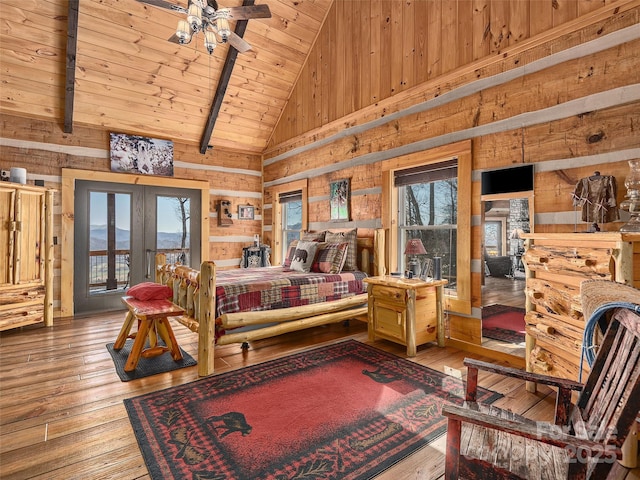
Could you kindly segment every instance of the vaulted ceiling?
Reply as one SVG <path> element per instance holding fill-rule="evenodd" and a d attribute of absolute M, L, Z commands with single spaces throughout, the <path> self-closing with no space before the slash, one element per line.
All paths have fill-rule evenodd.
<path fill-rule="evenodd" d="M 1 111 L 54 120 L 61 122 L 72 113 L 73 125 L 87 125 L 119 132 L 137 134 L 229 149 L 258 153 L 264 150 L 292 90 L 331 5 L 332 0 L 257 0 L 255 4 L 268 3 L 272 18 L 248 20 L 243 37 L 253 47 L 251 51 L 238 54 L 215 117 L 211 136 L 203 137 L 230 48 L 228 44 L 219 46 L 212 55 L 207 54 L 200 34 L 188 46 L 168 42 L 183 14 L 131 0 L 83 0 L 79 2 L 77 21 L 77 38 L 71 37 L 71 43 L 76 45 L 75 65 L 71 65 L 75 81 L 65 88 L 69 2 L 65 0 L 1 0 L 0 5 L 0 63 L 2 70 Z M 219 0 L 220 7 L 240 7 L 243 0 Z M 186 8 L 188 0 L 170 0 L 176 4 Z M 73 94 L 73 106 L 65 105 Z"/>

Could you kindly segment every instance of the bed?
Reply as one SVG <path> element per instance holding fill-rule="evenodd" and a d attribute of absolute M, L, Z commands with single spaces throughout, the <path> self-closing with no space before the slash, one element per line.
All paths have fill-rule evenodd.
<path fill-rule="evenodd" d="M 370 274 L 384 274 L 384 230 L 376 229 L 372 237 L 357 237 L 357 270 L 350 270 L 337 273 L 301 273 L 281 266 L 249 269 L 217 270 L 214 261 L 203 261 L 199 270 L 176 264 L 167 264 L 165 254 L 156 254 L 156 282 L 170 286 L 173 291 L 173 302 L 185 310 L 185 314 L 174 318 L 198 334 L 198 372 L 201 377 L 214 373 L 214 356 L 215 346 L 247 342 L 316 326 L 357 318 L 367 321 L 367 292 L 363 279 Z"/>

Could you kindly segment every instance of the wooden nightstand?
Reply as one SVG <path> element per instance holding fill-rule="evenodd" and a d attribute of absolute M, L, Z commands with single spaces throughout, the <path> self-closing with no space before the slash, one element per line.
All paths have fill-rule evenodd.
<path fill-rule="evenodd" d="M 368 331 L 369 339 L 383 338 L 407 346 L 407 356 L 412 357 L 416 355 L 417 346 L 436 340 L 439 346 L 444 346 L 444 324 L 442 303 L 443 293 L 443 288 L 448 282 L 444 280 L 425 281 L 391 276 L 376 276 L 363 279 L 368 285 Z"/>

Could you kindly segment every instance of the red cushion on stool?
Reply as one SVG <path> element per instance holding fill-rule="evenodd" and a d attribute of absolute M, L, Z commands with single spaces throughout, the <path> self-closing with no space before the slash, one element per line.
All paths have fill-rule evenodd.
<path fill-rule="evenodd" d="M 151 282 L 143 282 L 132 287 L 127 291 L 127 295 L 131 296 L 139 300 L 145 301 L 150 300 L 160 300 L 172 297 L 173 293 L 172 289 L 168 286 Z"/>

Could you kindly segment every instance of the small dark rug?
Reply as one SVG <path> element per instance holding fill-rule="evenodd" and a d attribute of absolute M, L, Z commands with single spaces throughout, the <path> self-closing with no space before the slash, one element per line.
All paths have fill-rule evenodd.
<path fill-rule="evenodd" d="M 170 353 L 168 352 L 153 358 L 147 358 L 141 357 L 134 372 L 125 372 L 124 367 L 130 352 L 133 345 L 133 339 L 127 339 L 124 347 L 118 351 L 114 351 L 112 342 L 106 345 L 107 349 L 111 355 L 119 378 L 124 382 L 174 370 L 195 365 L 197 364 L 194 358 L 181 348 L 183 359 L 180 361 L 174 361 Z"/>
<path fill-rule="evenodd" d="M 460 380 L 356 341 L 351 340 L 311 350 L 130 399 L 124 401 L 151 479 L 338 479 L 343 480 L 370 479 L 446 432 L 446 419 L 440 415 L 443 403 L 462 404 L 464 396 L 463 384 Z M 482 388 L 478 400 L 489 404 L 502 396 Z"/>
<path fill-rule="evenodd" d="M 494 304 L 482 308 L 482 336 L 510 343 L 521 343 L 525 341 L 525 308 L 506 306 L 507 305 Z"/>

